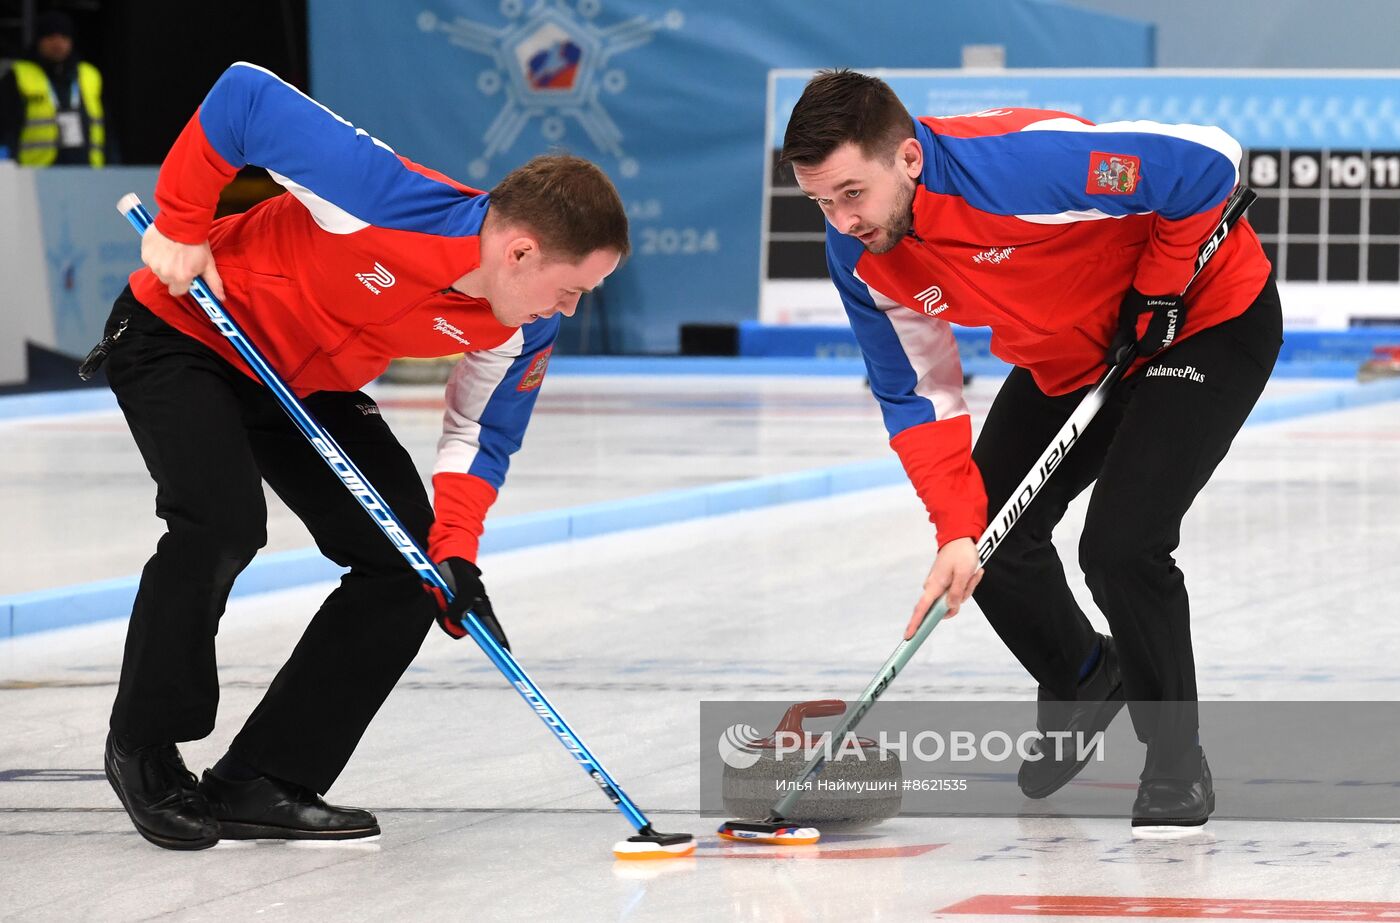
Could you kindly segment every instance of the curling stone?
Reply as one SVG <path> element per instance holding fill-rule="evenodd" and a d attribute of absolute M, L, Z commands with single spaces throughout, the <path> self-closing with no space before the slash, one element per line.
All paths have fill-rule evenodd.
<path fill-rule="evenodd" d="M 833 756 L 817 774 L 808 779 L 800 798 L 784 819 L 799 824 L 820 824 L 824 827 L 857 827 L 877 823 L 898 814 L 902 800 L 902 766 L 896 754 L 881 750 L 874 741 L 858 737 L 857 745 L 833 743 Z M 746 749 L 758 758 L 743 769 L 726 762 L 722 783 L 722 799 L 726 810 L 737 817 L 762 818 L 769 816 L 775 804 L 788 790 L 779 784 L 792 782 L 806 764 L 806 755 L 795 746 L 800 741 L 804 747 L 814 747 L 821 738 L 805 730 L 803 719 L 839 716 L 846 710 L 844 701 L 831 699 L 797 703 L 787 710 L 772 736 L 749 744 Z M 785 747 L 779 759 L 778 746 Z"/>
<path fill-rule="evenodd" d="M 1358 381 L 1367 382 L 1383 378 L 1391 378 L 1400 377 L 1400 345 L 1394 346 L 1378 346 L 1374 348 L 1373 356 L 1362 363 L 1358 370 Z"/>
<path fill-rule="evenodd" d="M 381 376 L 380 380 L 387 383 L 412 385 L 427 384 L 439 384 L 447 382 L 461 354 L 451 356 L 431 358 L 404 357 L 393 360 Z"/>

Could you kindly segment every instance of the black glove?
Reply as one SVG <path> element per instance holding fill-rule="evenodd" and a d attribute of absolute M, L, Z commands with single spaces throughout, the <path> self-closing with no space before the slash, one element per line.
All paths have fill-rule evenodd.
<path fill-rule="evenodd" d="M 454 594 L 452 602 L 446 605 L 437 621 L 439 625 L 451 638 L 458 639 L 468 635 L 462 620 L 468 610 L 472 611 L 501 647 L 510 651 L 509 642 L 495 615 L 481 579 L 481 571 L 475 564 L 460 557 L 452 557 L 437 563 L 436 567 Z M 442 608 L 443 601 L 438 592 L 434 593 Z"/>
<path fill-rule="evenodd" d="M 1144 295 L 1131 286 L 1120 304 L 1117 331 L 1105 354 L 1105 364 L 1114 365 L 1123 360 L 1135 356 L 1152 356 L 1169 347 L 1185 324 L 1186 306 L 1181 295 Z M 1137 336 L 1139 317 L 1144 314 L 1151 314 L 1142 337 Z"/>

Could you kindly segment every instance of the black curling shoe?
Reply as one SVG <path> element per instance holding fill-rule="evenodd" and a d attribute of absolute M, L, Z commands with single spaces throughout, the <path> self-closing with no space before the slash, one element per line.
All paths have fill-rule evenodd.
<path fill-rule="evenodd" d="M 1085 767 L 1096 751 L 1092 744 L 1094 735 L 1104 732 L 1125 704 L 1118 658 L 1113 639 L 1105 635 L 1101 639 L 1100 659 L 1088 676 L 1079 683 L 1075 701 L 1063 701 L 1054 698 L 1044 687 L 1040 688 L 1036 726 L 1043 736 L 1064 731 L 1069 736 L 1044 736 L 1030 744 L 1030 749 L 1038 758 L 1024 760 L 1018 773 L 1018 784 L 1025 796 L 1034 799 L 1045 798 L 1066 784 Z"/>
<path fill-rule="evenodd" d="M 105 745 L 104 764 L 105 775 L 140 835 L 154 845 L 171 850 L 198 850 L 214 846 L 220 838 L 219 825 L 206 799 L 197 789 L 195 777 L 187 769 L 174 743 L 139 747 L 128 746 L 110 732 Z"/>
<path fill-rule="evenodd" d="M 1133 808 L 1133 835 L 1140 838 L 1179 838 L 1201 832 L 1215 807 L 1215 798 L 1212 778 L 1208 764 L 1202 754 L 1201 777 L 1196 780 L 1151 779 L 1142 781 Z"/>
<path fill-rule="evenodd" d="M 361 809 L 329 805 L 314 791 L 303 786 L 266 776 L 247 781 L 229 781 L 206 769 L 198 785 L 219 821 L 222 838 L 233 840 L 259 839 L 344 840 L 378 836 L 381 832 L 374 814 Z"/>

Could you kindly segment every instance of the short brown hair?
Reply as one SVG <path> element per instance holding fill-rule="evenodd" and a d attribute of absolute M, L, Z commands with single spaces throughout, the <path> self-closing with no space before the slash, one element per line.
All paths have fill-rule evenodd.
<path fill-rule="evenodd" d="M 890 156 L 901 141 L 914 136 L 912 117 L 890 87 L 882 80 L 847 69 L 820 70 L 806 86 L 790 117 L 779 163 L 812 166 L 819 164 L 846 142 L 856 143 L 866 157 Z"/>
<path fill-rule="evenodd" d="M 507 221 L 523 225 L 536 235 L 547 255 L 578 261 L 599 250 L 612 249 L 624 257 L 629 254 L 628 221 L 621 198 L 606 174 L 593 163 L 572 155 L 551 154 L 538 156 L 510 172 L 491 191 L 490 211 Z"/>

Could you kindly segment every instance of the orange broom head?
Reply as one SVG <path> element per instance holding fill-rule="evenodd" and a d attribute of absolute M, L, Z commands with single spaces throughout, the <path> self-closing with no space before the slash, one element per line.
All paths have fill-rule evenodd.
<path fill-rule="evenodd" d="M 696 848 L 694 837 L 689 834 L 674 834 L 652 833 L 635 835 L 614 845 L 613 850 L 615 858 L 623 860 L 642 860 L 665 859 L 692 856 Z"/>
<path fill-rule="evenodd" d="M 817 828 L 800 826 L 789 822 L 752 822 L 728 821 L 719 827 L 718 834 L 723 839 L 739 842 L 781 846 L 810 845 L 818 842 L 821 835 Z"/>

